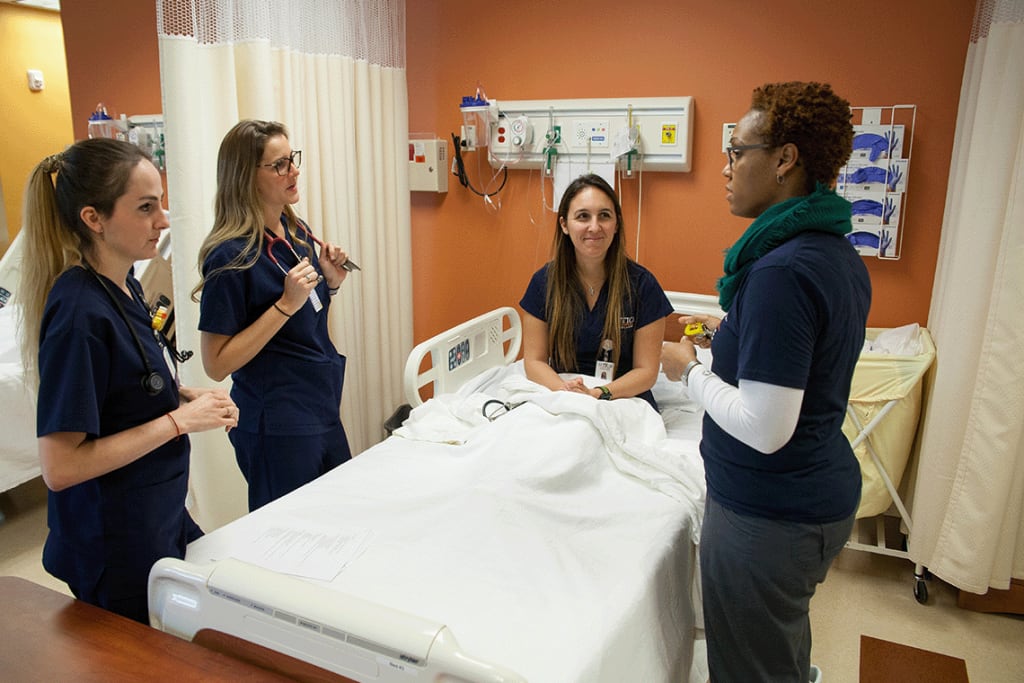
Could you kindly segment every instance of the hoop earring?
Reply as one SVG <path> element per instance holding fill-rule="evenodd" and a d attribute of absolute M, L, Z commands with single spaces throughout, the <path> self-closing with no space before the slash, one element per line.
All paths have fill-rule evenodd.
<path fill-rule="evenodd" d="M 780 174 L 776 176 L 777 184 L 781 186 L 785 183 L 786 179 L 785 175 Z"/>

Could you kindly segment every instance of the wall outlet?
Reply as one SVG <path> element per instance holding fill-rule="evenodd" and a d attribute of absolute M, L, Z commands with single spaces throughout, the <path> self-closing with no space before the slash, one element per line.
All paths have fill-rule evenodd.
<path fill-rule="evenodd" d="M 33 69 L 29 69 L 27 72 L 28 86 L 30 90 L 35 92 L 44 90 L 45 85 L 43 73 L 41 70 Z"/>
<path fill-rule="evenodd" d="M 735 123 L 723 123 L 722 140 L 722 152 L 726 154 L 726 148 L 730 146 L 730 142 L 735 128 L 737 124 Z"/>

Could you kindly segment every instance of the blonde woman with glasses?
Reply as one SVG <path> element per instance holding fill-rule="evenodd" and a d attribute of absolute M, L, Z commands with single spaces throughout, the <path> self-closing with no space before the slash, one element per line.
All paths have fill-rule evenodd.
<path fill-rule="evenodd" d="M 199 325 L 204 368 L 211 378 L 219 381 L 230 375 L 233 382 L 231 393 L 240 410 L 239 425 L 229 435 L 247 486 L 250 511 L 295 489 L 350 459 L 350 448 L 339 412 L 347 358 L 338 353 L 329 336 L 327 322 L 331 301 L 354 266 L 340 247 L 319 241 L 308 226 L 297 217 L 292 207 L 299 199 L 298 181 L 302 152 L 292 149 L 286 128 L 278 122 L 242 120 L 225 135 L 218 154 L 214 226 L 200 249 L 199 260 L 201 279 L 192 296 L 201 292 Z"/>

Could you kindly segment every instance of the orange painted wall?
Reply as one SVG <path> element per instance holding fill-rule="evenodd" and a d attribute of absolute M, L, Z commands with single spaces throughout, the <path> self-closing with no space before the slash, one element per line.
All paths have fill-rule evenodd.
<path fill-rule="evenodd" d="M 689 173 L 647 173 L 642 180 L 640 261 L 652 269 L 666 288 L 710 293 L 721 271 L 722 253 L 741 233 L 747 222 L 729 215 L 724 199 L 720 126 L 745 112 L 751 90 L 762 82 L 795 79 L 828 81 L 855 105 L 917 104 L 918 112 L 904 226 L 903 258 L 895 263 L 867 259 L 875 291 L 869 325 L 887 326 L 926 321 L 934 276 L 959 96 L 975 0 L 865 0 L 855 5 L 779 0 L 761 6 L 742 0 L 648 0 L 632 5 L 611 0 L 558 3 L 536 0 L 497 4 L 465 0 L 407 0 L 407 50 L 410 132 L 431 131 L 446 139 L 462 123 L 457 103 L 480 83 L 497 100 L 686 95 L 695 97 L 693 171 Z M 412 193 L 415 341 L 488 309 L 518 301 L 531 273 L 547 260 L 554 219 L 542 209 L 537 175 L 515 170 L 500 197 L 501 211 L 493 211 L 453 179 L 448 194 Z M 153 113 L 161 110 L 154 3 L 113 0 L 95 17 L 84 0 L 65 0 L 63 14 L 75 137 L 84 137 L 87 116 L 100 98 L 119 113 Z M 633 243 L 641 182 L 629 181 L 621 192 Z M 491 173 L 476 153 L 466 157 L 474 181 Z"/>
<path fill-rule="evenodd" d="M 460 126 L 459 100 L 481 84 L 489 97 L 501 100 L 690 95 L 695 101 L 692 173 L 649 173 L 641 181 L 626 181 L 621 192 L 631 245 L 635 242 L 637 214 L 642 213 L 640 260 L 656 274 L 664 288 L 712 293 L 722 267 L 722 255 L 749 223 L 730 215 L 724 198 L 722 123 L 737 120 L 748 107 L 751 89 L 767 81 L 826 80 L 855 106 L 917 104 L 918 110 L 905 213 L 902 259 L 895 262 L 866 258 L 875 291 L 869 324 L 876 327 L 926 321 L 934 276 L 960 90 L 975 0 L 865 0 L 853 4 L 774 0 L 770 2 L 673 0 L 557 2 L 534 0 L 495 4 L 466 0 L 408 0 L 407 5 L 407 51 L 410 131 L 432 131 L 447 140 Z M 448 194 L 412 193 L 415 336 L 417 341 L 495 306 L 518 303 L 532 272 L 547 260 L 555 217 L 542 209 L 537 172 L 513 171 L 499 197 L 502 210 L 495 212 L 452 178 Z M 490 169 L 477 152 L 465 157 L 474 184 L 489 177 Z"/>
<path fill-rule="evenodd" d="M 30 172 L 43 157 L 59 151 L 72 142 L 68 78 L 62 46 L 61 18 L 58 13 L 0 3 L 0 91 L 0 180 L 3 186 L 3 198 L 8 225 L 7 235 L 0 235 L 0 254 L 21 228 L 24 190 Z M 35 92 L 28 90 L 27 69 L 43 70 L 45 86 L 42 91 Z"/>
<path fill-rule="evenodd" d="M 64 25 L 64 41 L 70 90 L 71 109 L 76 140 L 87 138 L 88 120 L 98 102 L 103 102 L 112 116 L 162 113 L 162 107 L 155 3 L 135 0 L 105 0 L 102 4 L 84 0 L 62 0 L 61 13 Z"/>

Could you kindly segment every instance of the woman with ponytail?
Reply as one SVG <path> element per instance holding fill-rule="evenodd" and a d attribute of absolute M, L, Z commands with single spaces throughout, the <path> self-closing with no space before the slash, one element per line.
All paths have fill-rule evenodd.
<path fill-rule="evenodd" d="M 178 387 L 173 356 L 151 324 L 152 316 L 132 268 L 136 261 L 155 257 L 160 233 L 170 226 L 161 205 L 163 193 L 160 174 L 147 155 L 129 142 L 90 138 L 44 160 L 32 171 L 26 192 L 22 276 L 20 290 L 26 374 L 38 383 L 37 432 L 42 473 L 48 492 L 48 533 L 43 552 L 43 567 L 66 583 L 77 598 L 148 624 L 147 585 L 150 568 L 160 557 L 184 557 L 185 545 L 202 533 L 185 508 L 189 468 L 189 433 L 237 424 L 238 410 L 225 391 Z"/>

